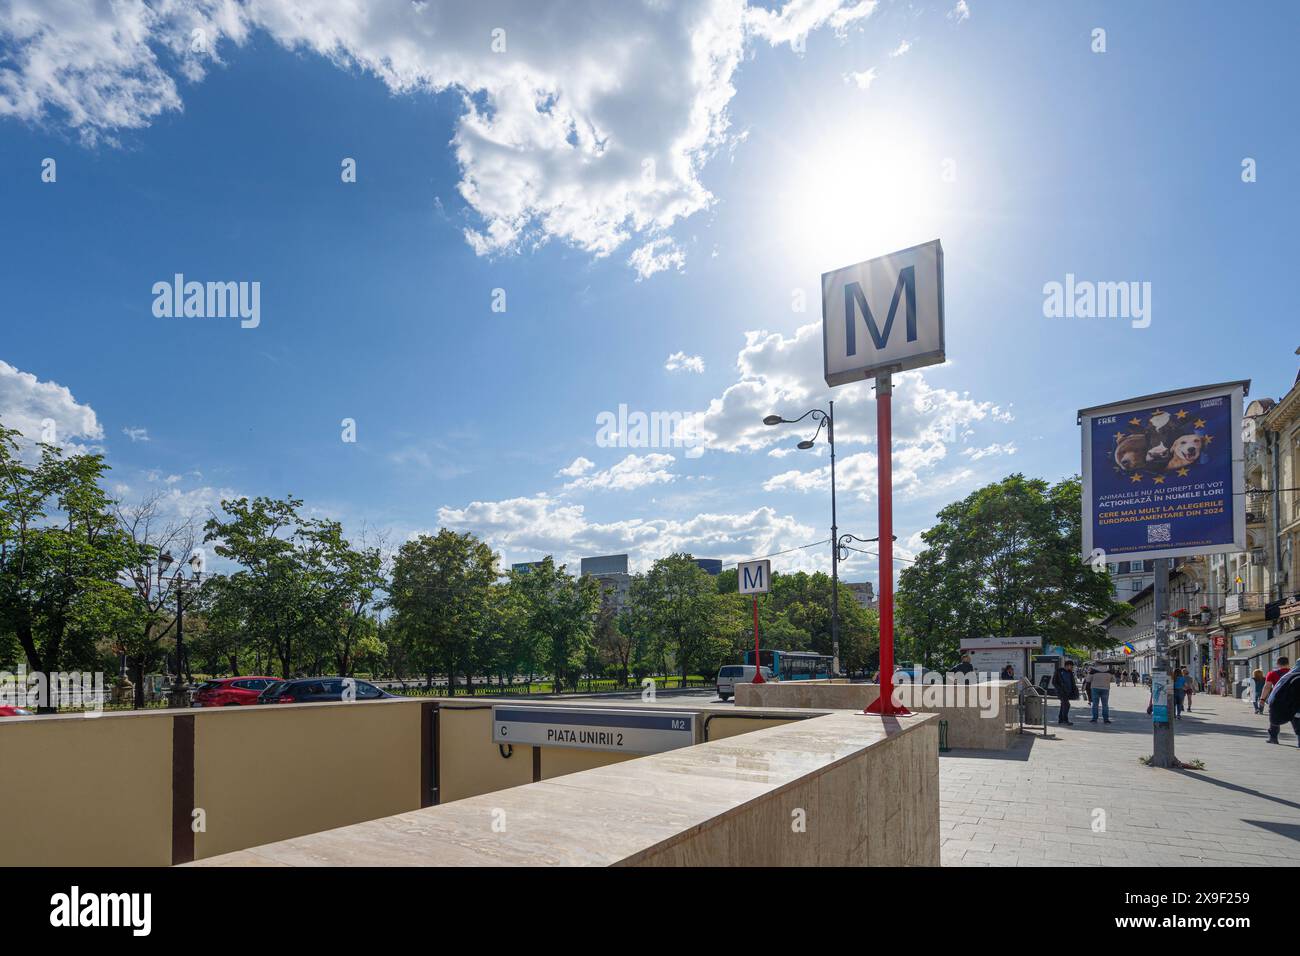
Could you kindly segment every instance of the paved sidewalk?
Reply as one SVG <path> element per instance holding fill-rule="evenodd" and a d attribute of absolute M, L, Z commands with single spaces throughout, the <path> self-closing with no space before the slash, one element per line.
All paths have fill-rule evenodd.
<path fill-rule="evenodd" d="M 1111 690 L 1111 725 L 1089 723 L 1090 714 L 1077 702 L 1072 708 L 1073 726 L 1055 725 L 1055 707 L 1049 717 L 1049 737 L 1023 735 L 1010 752 L 953 751 L 940 757 L 942 864 L 960 866 L 1297 865 L 1300 861 L 1300 750 L 1289 726 L 1283 727 L 1280 746 L 1266 744 L 1266 718 L 1255 716 L 1249 702 L 1197 694 L 1192 712 L 1175 722 L 1176 750 L 1180 761 L 1204 760 L 1205 771 L 1161 771 L 1141 765 L 1138 757 L 1151 754 L 1151 722 L 1145 711 L 1149 695 L 1145 688 L 1116 688 Z"/>

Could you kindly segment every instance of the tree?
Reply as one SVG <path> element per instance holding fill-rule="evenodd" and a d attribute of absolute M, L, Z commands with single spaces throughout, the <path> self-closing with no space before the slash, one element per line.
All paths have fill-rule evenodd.
<path fill-rule="evenodd" d="M 280 662 L 282 677 L 292 677 L 295 654 L 302 651 L 300 644 L 311 632 L 313 611 L 304 556 L 299 547 L 306 527 L 297 510 L 303 502 L 296 498 L 278 499 L 259 497 L 250 502 L 246 497 L 220 502 L 225 518 L 213 516 L 206 523 L 204 542 L 214 542 L 217 555 L 237 562 L 242 568 L 234 574 L 225 599 L 241 601 L 240 615 L 245 628 L 256 639 L 264 640 Z"/>
<path fill-rule="evenodd" d="M 661 659 L 671 656 L 684 682 L 692 668 L 708 669 L 725 657 L 731 646 L 723 632 L 724 606 L 713 578 L 700 568 L 689 554 L 676 553 L 656 561 L 645 575 L 634 579 L 629 592 L 629 602 Z"/>
<path fill-rule="evenodd" d="M 131 506 L 115 505 L 115 516 L 121 532 L 133 542 L 136 562 L 126 569 L 124 577 L 133 600 L 134 616 L 117 633 L 114 650 L 125 657 L 133 682 L 134 708 L 144 708 L 144 674 L 163 656 L 162 642 L 173 631 L 176 621 L 174 610 L 179 586 L 175 577 L 158 573 L 157 558 L 164 553 L 171 555 L 177 567 L 184 567 L 194 553 L 196 532 L 192 520 L 168 520 L 161 517 L 159 505 L 160 495 L 154 494 Z"/>
<path fill-rule="evenodd" d="M 430 678 L 436 669 L 448 675 L 449 693 L 455 694 L 457 672 L 466 674 L 472 693 L 476 646 L 490 620 L 490 587 L 498 576 L 495 556 L 491 549 L 471 533 L 459 534 L 442 528 L 436 536 L 422 535 L 403 544 L 395 557 L 387 604 L 393 611 L 391 626 L 399 634 L 411 657 Z"/>
<path fill-rule="evenodd" d="M 908 644 L 924 657 L 939 656 L 943 664 L 954 657 L 960 638 L 970 636 L 1043 636 L 1045 643 L 1100 648 L 1109 644 L 1101 619 L 1124 608 L 1113 600 L 1109 575 L 1094 571 L 1080 558 L 1081 494 L 1078 476 L 1054 484 L 1016 474 L 978 490 L 938 512 L 938 523 L 922 535 L 928 549 L 900 575 L 899 596 L 900 622 L 906 631 Z"/>
<path fill-rule="evenodd" d="M 98 483 L 108 468 L 100 454 L 78 454 L 64 457 L 62 450 L 50 444 L 39 444 L 39 462 L 31 468 L 20 457 L 20 432 L 0 426 L 0 632 L 13 633 L 32 670 L 48 674 L 65 669 L 69 661 L 69 637 L 87 636 L 87 626 L 101 611 L 115 618 L 122 609 L 116 583 L 121 570 L 133 564 L 137 555 L 132 541 L 119 530 L 112 513 L 112 501 Z M 93 643 L 81 642 L 80 660 L 93 661 Z"/>
<path fill-rule="evenodd" d="M 586 576 L 575 579 L 568 574 L 565 565 L 556 566 L 552 558 L 548 556 L 514 577 L 521 591 L 528 629 L 538 643 L 557 690 L 567 685 L 576 690 L 581 673 L 592 649 L 596 615 L 601 601 L 600 585 L 593 577 Z"/>

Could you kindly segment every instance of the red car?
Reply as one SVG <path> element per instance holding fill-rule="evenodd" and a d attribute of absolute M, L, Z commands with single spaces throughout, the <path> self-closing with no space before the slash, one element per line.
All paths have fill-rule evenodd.
<path fill-rule="evenodd" d="M 193 694 L 192 702 L 195 707 L 235 706 L 256 704 L 259 696 L 266 688 L 282 682 L 281 678 L 262 676 L 247 676 L 226 678 L 205 682 Z"/>
<path fill-rule="evenodd" d="M 13 716 L 26 716 L 31 715 L 35 712 L 24 708 L 8 705 L 0 705 L 0 717 Z"/>

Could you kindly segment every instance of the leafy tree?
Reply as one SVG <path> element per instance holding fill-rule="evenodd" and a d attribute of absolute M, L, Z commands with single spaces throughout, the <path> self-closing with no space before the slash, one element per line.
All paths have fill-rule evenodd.
<path fill-rule="evenodd" d="M 457 673 L 466 674 L 471 692 L 475 649 L 491 619 L 490 587 L 498 576 L 493 550 L 472 534 L 459 534 L 442 528 L 436 536 L 422 535 L 403 544 L 396 555 L 387 603 L 393 613 L 391 625 L 404 644 L 413 662 L 431 678 L 435 670 L 448 675 L 449 692 L 455 694 Z"/>
<path fill-rule="evenodd" d="M 629 593 L 629 603 L 645 631 L 658 660 L 665 661 L 670 655 L 684 681 L 692 668 L 708 669 L 727 656 L 731 645 L 724 633 L 725 607 L 712 577 L 700 568 L 689 554 L 676 553 L 656 561 L 645 575 L 634 578 Z"/>
<path fill-rule="evenodd" d="M 69 650 L 79 650 L 78 659 L 93 661 L 93 645 L 69 639 L 87 635 L 98 614 L 114 616 L 122 609 L 117 592 L 111 590 L 122 570 L 134 562 L 136 555 L 132 541 L 119 530 L 112 512 L 112 501 L 99 485 L 108 468 L 100 454 L 78 454 L 65 457 L 60 448 L 40 443 L 39 462 L 31 468 L 20 458 L 19 431 L 0 426 L 0 631 L 13 634 L 33 670 L 48 673 L 66 669 L 72 660 Z"/>
<path fill-rule="evenodd" d="M 1101 619 L 1124 608 L 1113 600 L 1109 576 L 1093 570 L 1080 559 L 1081 493 L 1077 476 L 1054 484 L 1015 474 L 976 491 L 939 511 L 937 524 L 922 535 L 928 549 L 901 574 L 898 594 L 899 620 L 906 634 L 904 645 L 916 656 L 945 663 L 954 658 L 961 637 L 1041 635 L 1046 643 L 1099 648 L 1108 645 Z"/>
<path fill-rule="evenodd" d="M 557 688 L 569 686 L 576 690 L 581 673 L 588 661 L 592 649 L 596 615 L 601 603 L 600 584 L 590 576 L 572 578 L 564 565 L 556 566 L 549 555 L 512 579 L 519 585 L 524 604 L 528 630 L 540 646 L 546 665 L 554 679 Z"/>

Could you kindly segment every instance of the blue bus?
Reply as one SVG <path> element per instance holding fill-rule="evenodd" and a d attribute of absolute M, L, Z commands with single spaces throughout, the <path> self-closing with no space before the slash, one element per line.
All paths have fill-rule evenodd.
<path fill-rule="evenodd" d="M 827 679 L 833 676 L 833 657 L 805 651 L 759 649 L 759 655 L 762 666 L 768 668 L 778 681 L 819 679 Z M 745 651 L 743 663 L 752 666 L 754 662 L 754 651 Z"/>

